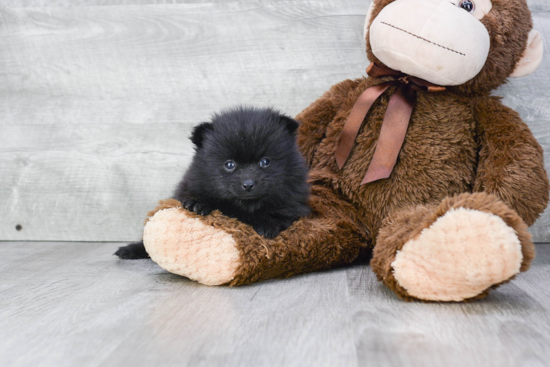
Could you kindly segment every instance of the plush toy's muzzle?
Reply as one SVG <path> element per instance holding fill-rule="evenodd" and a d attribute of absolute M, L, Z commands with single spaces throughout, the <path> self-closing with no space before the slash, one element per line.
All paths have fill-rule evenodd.
<path fill-rule="evenodd" d="M 490 47 L 490 37 L 484 25 L 472 14 L 448 0 L 397 0 L 384 8 L 372 22 L 369 35 L 373 54 L 382 62 L 391 68 L 441 86 L 451 86 L 460 85 L 474 78 L 482 69 L 487 59 Z"/>

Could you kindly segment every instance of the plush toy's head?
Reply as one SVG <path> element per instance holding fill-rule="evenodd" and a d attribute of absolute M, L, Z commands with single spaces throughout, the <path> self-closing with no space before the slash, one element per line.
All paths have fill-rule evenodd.
<path fill-rule="evenodd" d="M 465 93 L 487 93 L 505 82 L 508 77 L 518 77 L 530 74 L 541 64 L 543 49 L 541 35 L 532 29 L 531 15 L 525 0 L 374 0 L 368 14 L 365 28 L 368 58 L 374 62 L 380 62 L 391 68 L 441 86 L 450 86 Z"/>

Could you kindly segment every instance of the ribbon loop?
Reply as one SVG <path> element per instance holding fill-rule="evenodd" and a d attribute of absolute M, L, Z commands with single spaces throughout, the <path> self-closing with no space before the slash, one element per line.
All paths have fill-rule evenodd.
<path fill-rule="evenodd" d="M 358 98 L 344 126 L 338 142 L 338 147 L 335 152 L 336 161 L 340 169 L 342 169 L 350 154 L 361 126 L 366 115 L 375 101 L 394 83 L 391 82 L 387 82 L 368 89 Z"/>
<path fill-rule="evenodd" d="M 447 88 L 434 85 L 424 80 L 404 74 L 398 71 L 391 69 L 384 65 L 378 65 L 372 62 L 367 69 L 368 76 L 375 78 L 393 77 L 393 80 L 368 88 L 359 97 L 351 111 L 342 130 L 335 152 L 335 156 L 338 167 L 342 169 L 352 151 L 356 138 L 366 116 L 375 101 L 391 86 L 397 86 L 390 99 L 383 121 L 378 142 L 373 157 L 361 185 L 389 177 L 395 165 L 406 134 L 413 109 L 417 99 L 417 92 L 442 92 Z"/>

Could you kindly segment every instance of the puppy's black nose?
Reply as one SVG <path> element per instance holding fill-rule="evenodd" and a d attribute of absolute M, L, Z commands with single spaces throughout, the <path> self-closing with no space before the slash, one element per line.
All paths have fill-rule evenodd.
<path fill-rule="evenodd" d="M 250 192 L 253 188 L 255 184 L 256 183 L 252 180 L 245 180 L 242 184 L 243 189 L 248 192 Z"/>

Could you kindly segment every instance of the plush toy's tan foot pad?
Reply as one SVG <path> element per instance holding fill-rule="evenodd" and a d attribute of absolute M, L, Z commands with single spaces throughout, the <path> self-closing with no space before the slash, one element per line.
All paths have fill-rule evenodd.
<path fill-rule="evenodd" d="M 450 211 L 441 217 L 428 228 L 424 229 L 418 237 L 407 242 L 397 254 L 392 266 L 395 279 L 410 295 L 422 300 L 439 301 L 460 301 L 477 296 L 492 286 L 504 282 L 519 273 L 523 257 L 520 242 L 514 230 L 510 227 L 497 215 L 470 209 L 459 208 Z"/>
<path fill-rule="evenodd" d="M 191 279 L 207 285 L 219 285 L 224 284 L 232 280 L 240 263 L 240 256 L 232 236 L 222 230 L 209 226 L 197 218 L 193 218 L 180 208 L 171 208 L 158 211 L 150 219 L 145 226 L 143 239 L 146 250 L 153 261 L 168 271 Z"/>

